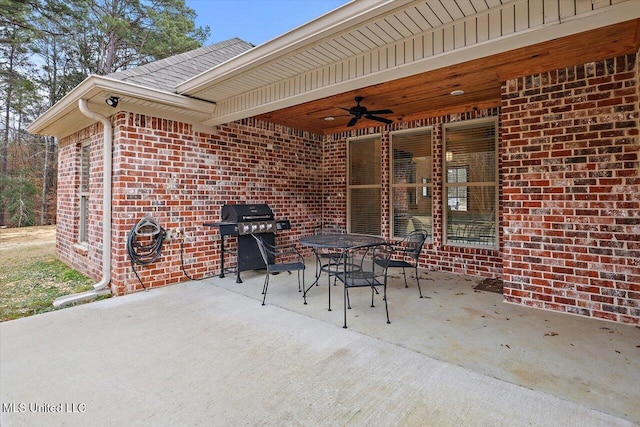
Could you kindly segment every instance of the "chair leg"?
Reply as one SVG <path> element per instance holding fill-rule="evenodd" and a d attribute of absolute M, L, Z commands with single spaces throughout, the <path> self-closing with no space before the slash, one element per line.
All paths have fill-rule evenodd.
<path fill-rule="evenodd" d="M 387 324 L 390 324 L 388 308 L 386 294 L 386 283 L 385 283 L 383 291 L 384 298 L 385 304 L 385 308 L 387 319 Z"/>
<path fill-rule="evenodd" d="M 372 289 L 371 294 L 371 306 L 372 308 L 375 307 L 374 304 L 374 298 L 375 292 L 373 291 L 376 291 L 375 286 L 371 286 Z"/>
<path fill-rule="evenodd" d="M 302 273 L 302 289 L 306 289 L 305 286 L 305 271 L 303 270 L 298 270 L 298 275 L 299 293 L 300 291 L 300 276 Z M 305 305 L 306 303 L 306 292 L 304 292 L 303 297 Z"/>
<path fill-rule="evenodd" d="M 423 296 L 421 290 L 419 278 L 417 266 L 415 267 L 416 279 L 419 291 L 419 297 L 422 298 L 423 298 Z"/>
<path fill-rule="evenodd" d="M 261 293 L 263 296 L 266 292 L 266 288 L 268 284 L 268 279 L 269 273 L 267 272 L 264 283 L 263 284 L 263 288 Z"/>
<path fill-rule="evenodd" d="M 263 288 L 263 299 L 262 304 L 264 307 L 265 303 L 266 297 L 269 281 L 269 273 L 267 273 L 265 278 L 265 282 Z"/>
<path fill-rule="evenodd" d="M 332 276 L 328 275 L 328 311 L 332 311 L 331 308 L 331 277 Z"/>
<path fill-rule="evenodd" d="M 347 286 L 344 286 L 344 302 L 343 306 L 344 310 L 344 323 L 343 328 L 347 329 L 347 324 L 346 320 L 347 314 L 347 307 L 348 295 L 348 291 Z"/>
<path fill-rule="evenodd" d="M 402 267 L 402 270 L 404 278 L 405 288 L 408 288 L 407 280 L 406 276 L 405 267 Z"/>

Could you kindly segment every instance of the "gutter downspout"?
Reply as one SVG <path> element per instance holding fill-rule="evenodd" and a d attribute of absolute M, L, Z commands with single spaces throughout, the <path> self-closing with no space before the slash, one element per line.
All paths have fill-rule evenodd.
<path fill-rule="evenodd" d="M 90 110 L 87 105 L 87 101 L 79 98 L 78 103 L 79 109 L 85 116 L 94 120 L 99 121 L 103 124 L 103 225 L 103 233 L 102 240 L 103 244 L 102 263 L 102 279 L 92 287 L 93 289 L 85 292 L 67 295 L 57 298 L 53 303 L 53 307 L 58 308 L 72 303 L 94 299 L 101 295 L 106 295 L 112 292 L 108 287 L 111 280 L 111 249 L 112 219 L 111 215 L 112 207 L 112 157 L 113 131 L 110 120 L 106 117 Z"/>

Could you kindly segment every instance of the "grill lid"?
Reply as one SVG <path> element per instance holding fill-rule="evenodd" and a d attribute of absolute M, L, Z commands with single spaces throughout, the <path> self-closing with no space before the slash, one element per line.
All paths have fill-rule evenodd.
<path fill-rule="evenodd" d="M 241 222 L 262 221 L 267 221 L 275 219 L 273 213 L 269 206 L 265 204 L 226 204 L 222 206 L 221 219 L 224 222 L 237 223 Z"/>

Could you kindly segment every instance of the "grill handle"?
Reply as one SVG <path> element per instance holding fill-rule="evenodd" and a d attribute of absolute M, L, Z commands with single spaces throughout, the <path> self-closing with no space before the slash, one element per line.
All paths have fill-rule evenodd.
<path fill-rule="evenodd" d="M 243 220 L 251 221 L 258 220 L 270 220 L 273 218 L 269 215 L 257 215 L 251 216 L 247 215 L 242 217 Z"/>

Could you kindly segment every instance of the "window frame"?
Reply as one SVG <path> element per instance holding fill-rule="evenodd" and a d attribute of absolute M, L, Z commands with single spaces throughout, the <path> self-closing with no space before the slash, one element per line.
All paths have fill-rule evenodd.
<path fill-rule="evenodd" d="M 426 241 L 432 241 L 433 231 L 433 216 L 434 208 L 433 204 L 434 160 L 434 126 L 421 127 L 390 132 L 389 137 L 389 185 L 390 189 L 389 194 L 389 220 L 390 228 L 389 232 L 391 239 L 401 240 L 404 236 L 395 236 L 394 223 L 395 214 L 394 197 L 394 193 L 396 189 L 411 188 L 415 188 L 416 199 L 420 197 L 431 198 L 431 221 L 428 231 L 429 235 Z M 431 157 L 431 168 L 429 176 L 416 179 L 416 183 L 394 183 L 395 172 L 394 171 L 394 137 L 410 134 L 428 134 L 428 141 Z"/>
<path fill-rule="evenodd" d="M 479 119 L 442 124 L 442 231 L 442 239 L 443 245 L 451 246 L 498 249 L 499 247 L 499 184 L 500 180 L 499 175 L 499 125 L 497 116 Z M 493 222 L 492 234 L 493 239 L 493 243 L 458 240 L 449 239 L 449 221 L 448 188 L 453 187 L 461 187 L 458 182 L 452 183 L 448 183 L 448 178 L 447 174 L 449 169 L 447 158 L 447 133 L 454 129 L 479 127 L 487 125 L 492 122 L 494 129 L 494 142 L 493 146 L 494 150 L 494 181 L 476 182 L 468 181 L 466 185 L 468 202 L 467 211 L 469 211 L 469 203 L 474 187 L 480 188 L 493 186 L 494 191 Z M 467 164 L 457 166 L 468 168 L 468 176 L 471 176 L 473 165 Z"/>
<path fill-rule="evenodd" d="M 382 134 L 377 133 L 364 136 L 349 138 L 346 141 L 346 177 L 347 207 L 347 233 L 353 233 L 353 228 L 351 211 L 353 207 L 352 190 L 357 189 L 377 189 L 379 193 L 380 201 L 378 208 L 378 212 L 380 227 L 379 233 L 365 233 L 368 234 L 382 236 L 382 207 L 383 203 L 382 196 L 382 184 L 383 180 L 382 165 Z M 378 144 L 378 156 L 381 162 L 378 166 L 380 169 L 380 178 L 378 182 L 373 184 L 362 184 L 352 185 L 351 182 L 351 148 L 350 144 L 356 142 L 365 142 L 370 141 Z"/>
<path fill-rule="evenodd" d="M 464 196 L 465 197 L 457 197 L 457 199 L 464 199 L 466 208 L 465 211 L 470 210 L 469 193 L 469 189 L 467 185 L 470 173 L 470 167 L 467 163 L 466 165 L 461 165 L 449 167 L 446 168 L 446 175 L 447 179 L 451 170 L 461 171 L 464 170 L 466 181 L 458 181 L 452 182 L 449 184 L 462 183 L 466 185 L 450 185 L 449 188 L 461 188 L 466 190 Z M 449 197 L 446 193 L 447 203 L 448 208 L 449 206 Z M 448 179 L 443 180 L 448 183 Z"/>
<path fill-rule="evenodd" d="M 90 188 L 91 162 L 91 140 L 85 140 L 80 143 L 79 152 L 78 197 L 77 213 L 78 217 L 77 243 L 81 245 L 88 245 L 88 232 L 89 210 Z M 85 169 L 85 150 L 87 151 L 88 155 L 86 162 L 88 162 L 87 169 Z"/>

